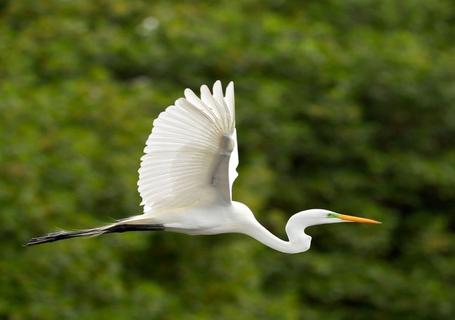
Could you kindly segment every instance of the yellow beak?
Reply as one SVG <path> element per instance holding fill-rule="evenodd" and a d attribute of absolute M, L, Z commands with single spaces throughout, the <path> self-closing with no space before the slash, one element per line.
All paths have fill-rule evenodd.
<path fill-rule="evenodd" d="M 338 214 L 337 218 L 348 221 L 352 222 L 365 223 L 376 224 L 380 224 L 383 223 L 375 220 L 364 218 L 349 215 L 339 214 Z"/>

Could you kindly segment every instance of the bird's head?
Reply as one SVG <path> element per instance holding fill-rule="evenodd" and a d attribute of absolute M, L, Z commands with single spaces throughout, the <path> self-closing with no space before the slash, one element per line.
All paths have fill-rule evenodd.
<path fill-rule="evenodd" d="M 380 222 L 375 220 L 348 215 L 341 214 L 327 210 L 319 209 L 312 209 L 299 212 L 293 215 L 289 220 L 286 226 L 286 232 L 291 242 L 295 244 L 292 253 L 303 252 L 309 249 L 311 244 L 311 236 L 307 235 L 303 230 L 307 227 L 315 225 L 336 223 L 345 222 L 354 222 L 375 224 L 379 224 Z"/>
<path fill-rule="evenodd" d="M 303 228 L 315 225 L 336 223 L 345 222 L 370 223 L 368 224 L 380 224 L 381 222 L 374 220 L 350 215 L 342 214 L 322 209 L 312 209 L 308 210 L 302 211 L 296 214 L 291 217 L 288 223 L 289 224 Z"/>

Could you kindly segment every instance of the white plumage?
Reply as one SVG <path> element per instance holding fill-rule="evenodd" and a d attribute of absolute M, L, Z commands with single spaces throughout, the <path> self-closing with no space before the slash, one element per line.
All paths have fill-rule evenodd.
<path fill-rule="evenodd" d="M 286 228 L 289 241 L 283 241 L 272 234 L 257 221 L 249 208 L 240 202 L 232 201 L 232 185 L 237 176 L 238 154 L 237 138 L 235 124 L 234 84 L 229 82 L 224 95 L 220 81 L 216 81 L 211 92 L 206 85 L 201 86 L 200 97 L 187 88 L 184 93 L 185 97 L 177 99 L 174 105 L 170 106 L 156 119 L 151 133 L 147 140 L 139 171 L 138 189 L 144 208 L 144 213 L 101 227 L 77 231 L 62 231 L 31 239 L 26 245 L 32 245 L 60 240 L 74 237 L 91 236 L 107 233 L 131 231 L 154 231 L 161 230 L 178 232 L 193 235 L 225 233 L 229 232 L 246 234 L 276 250 L 287 253 L 303 252 L 309 249 L 312 238 L 303 232 L 307 226 L 348 221 L 368 223 L 380 223 L 374 220 L 339 214 L 327 210 L 315 209 L 298 212 L 289 219 Z"/>
<path fill-rule="evenodd" d="M 231 202 L 231 190 L 232 184 L 237 174 L 235 170 L 238 163 L 236 134 L 235 129 L 235 113 L 233 83 L 228 84 L 225 97 L 222 92 L 221 84 L 218 80 L 213 87 L 213 95 L 205 84 L 201 89 L 201 98 L 198 98 L 190 89 L 185 89 L 185 98 L 178 98 L 174 105 L 168 107 L 154 122 L 154 128 L 146 143 L 139 171 L 138 189 L 143 201 L 145 214 L 153 210 L 179 208 L 209 203 L 215 201 Z"/>

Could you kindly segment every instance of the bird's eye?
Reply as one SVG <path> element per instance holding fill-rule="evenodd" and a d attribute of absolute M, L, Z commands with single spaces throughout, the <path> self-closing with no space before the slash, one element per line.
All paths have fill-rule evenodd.
<path fill-rule="evenodd" d="M 327 218 L 335 218 L 338 216 L 336 214 L 332 213 L 328 213 L 327 216 Z"/>

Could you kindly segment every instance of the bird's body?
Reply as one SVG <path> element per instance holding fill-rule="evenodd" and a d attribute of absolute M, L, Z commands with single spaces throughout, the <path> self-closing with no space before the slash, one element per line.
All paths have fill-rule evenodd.
<path fill-rule="evenodd" d="M 280 240 L 258 222 L 250 209 L 244 204 L 232 200 L 232 186 L 237 174 L 238 156 L 237 137 L 235 125 L 234 89 L 232 81 L 227 87 L 224 96 L 221 85 L 218 80 L 214 85 L 212 93 L 205 84 L 201 88 L 201 95 L 199 99 L 190 89 L 185 89 L 185 98 L 180 98 L 154 121 L 154 127 L 147 141 L 139 172 L 138 190 L 143 200 L 144 213 L 103 227 L 76 231 L 62 231 L 35 238 L 29 241 L 28 245 L 32 245 L 74 237 L 100 235 L 106 233 L 132 231 L 154 231 L 161 230 L 177 232 L 192 235 L 209 235 L 225 233 L 243 233 L 276 250 L 286 253 L 296 253 L 308 250 L 311 243 L 311 237 L 304 233 L 304 229 L 312 225 L 350 221 L 369 223 L 379 223 L 373 220 L 338 214 L 327 210 L 319 209 L 308 210 L 297 213 L 290 218 L 286 226 L 289 241 Z"/>
<path fill-rule="evenodd" d="M 186 208 L 179 208 L 161 211 L 155 214 L 149 213 L 129 218 L 123 221 L 129 224 L 156 224 L 163 225 L 164 230 L 182 233 L 190 235 L 208 235 L 226 233 L 240 232 L 240 228 L 254 223 L 255 219 L 251 212 L 244 204 L 234 201 L 232 203 L 226 204 L 211 204 Z"/>

